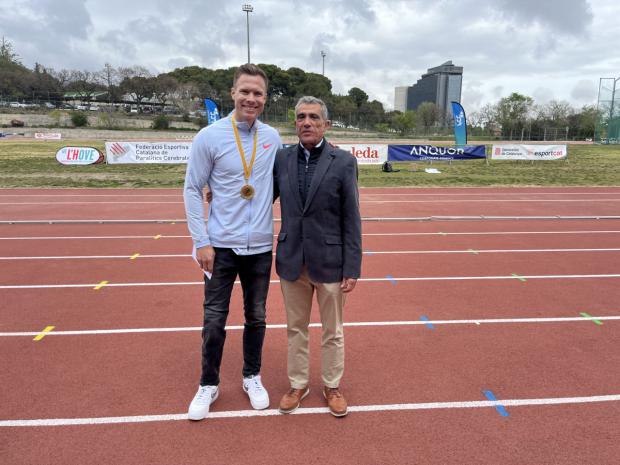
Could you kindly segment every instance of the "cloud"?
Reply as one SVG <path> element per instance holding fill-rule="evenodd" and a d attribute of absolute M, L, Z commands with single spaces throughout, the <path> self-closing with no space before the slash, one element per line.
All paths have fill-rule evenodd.
<path fill-rule="evenodd" d="M 345 93 L 355 85 L 388 106 L 393 106 L 394 87 L 414 84 L 427 69 L 449 60 L 464 68 L 463 100 L 471 106 L 492 102 L 512 92 L 543 98 L 548 93 L 539 89 L 552 89 L 555 98 L 580 104 L 592 97 L 581 80 L 597 83 L 599 77 L 618 74 L 620 59 L 610 51 L 617 40 L 617 19 L 620 7 L 615 0 L 519 0 L 345 0 L 338 2 L 328 0 L 302 1 L 253 0 L 254 11 L 249 14 L 252 62 L 274 63 L 284 69 L 294 66 L 320 74 L 322 65 L 321 50 L 326 51 L 325 74 L 332 80 L 334 92 Z M 239 65 L 247 60 L 246 37 L 246 16 L 240 4 L 216 0 L 108 0 L 101 2 L 82 0 L 3 0 L 0 9 L 0 30 L 13 44 L 25 65 L 33 66 L 35 61 L 49 67 L 98 70 L 107 62 L 115 66 L 140 65 L 159 72 L 169 71 L 179 66 L 196 65 L 211 68 L 226 68 Z"/>
<path fill-rule="evenodd" d="M 597 88 L 594 82 L 589 80 L 579 80 L 575 85 L 571 91 L 571 97 L 576 101 L 580 103 L 594 103 L 597 98 Z"/>

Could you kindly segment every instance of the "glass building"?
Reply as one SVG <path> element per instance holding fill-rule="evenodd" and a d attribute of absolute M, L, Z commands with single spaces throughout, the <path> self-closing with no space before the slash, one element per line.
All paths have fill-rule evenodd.
<path fill-rule="evenodd" d="M 450 60 L 441 65 L 430 69 L 412 86 L 407 88 L 406 104 L 403 101 L 403 87 L 397 87 L 395 90 L 395 109 L 400 111 L 411 110 L 416 110 L 423 102 L 431 102 L 436 104 L 445 118 L 444 123 L 452 119 L 451 101 L 455 101 L 460 102 L 461 98 L 463 67 L 455 66 Z"/>

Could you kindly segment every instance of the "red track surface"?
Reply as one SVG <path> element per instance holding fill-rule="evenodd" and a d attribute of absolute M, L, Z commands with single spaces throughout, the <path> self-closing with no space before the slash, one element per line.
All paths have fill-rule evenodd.
<path fill-rule="evenodd" d="M 4 464 L 112 463 L 116 464 L 225 463 L 350 463 L 617 464 L 620 401 L 554 405 L 506 406 L 509 416 L 503 418 L 494 407 L 402 409 L 354 412 L 340 421 L 325 413 L 286 416 L 213 418 L 194 424 L 185 420 L 72 426 L 4 426 L 7 420 L 119 417 L 184 413 L 196 387 L 199 370 L 202 285 L 166 285 L 161 287 L 0 288 L 0 319 L 3 395 L 0 404 L 0 448 Z M 486 401 L 483 390 L 491 390 L 498 399 L 548 399 L 620 395 L 620 320 L 604 320 L 602 326 L 588 320 L 485 323 L 487 319 L 579 318 L 581 311 L 600 318 L 620 316 L 620 277 L 579 277 L 583 275 L 620 274 L 620 251 L 583 250 L 620 248 L 620 220 L 480 220 L 476 221 L 364 222 L 364 277 L 383 281 L 361 281 L 346 303 L 346 322 L 418 322 L 426 316 L 436 324 L 347 326 L 347 366 L 342 388 L 352 406 Z M 199 283 L 201 275 L 189 257 L 143 257 L 147 255 L 187 255 L 192 247 L 184 224 L 0 224 L 0 286 L 143 283 Z M 362 215 L 387 217 L 460 215 L 537 216 L 620 215 L 620 188 L 531 189 L 362 189 Z M 180 190 L 20 190 L 0 190 L 0 220 L 103 219 L 183 219 Z M 212 406 L 212 412 L 238 412 L 251 408 L 240 387 L 241 331 L 230 329 L 224 357 L 220 399 Z M 275 408 L 286 387 L 286 330 L 268 329 L 262 373 Z M 317 327 L 312 330 L 312 387 L 303 408 L 321 407 Z M 53 335 L 57 331 L 188 327 L 184 331 L 116 334 Z M 278 283 L 273 283 L 268 302 L 268 324 L 282 324 L 286 320 Z M 235 287 L 228 325 L 241 325 L 239 286 Z M 30 336 L 7 336 L 16 332 L 37 332 L 53 324 L 54 332 L 37 342 Z M 505 276 L 509 279 L 438 280 L 437 278 Z M 483 323 L 440 324 L 446 320 L 479 320 Z M 436 278 L 424 281 L 391 281 L 387 278 Z M 381 254 L 386 251 L 435 252 L 431 253 Z M 519 281 L 519 276 L 557 276 Z M 57 258 L 80 255 L 94 258 Z"/>

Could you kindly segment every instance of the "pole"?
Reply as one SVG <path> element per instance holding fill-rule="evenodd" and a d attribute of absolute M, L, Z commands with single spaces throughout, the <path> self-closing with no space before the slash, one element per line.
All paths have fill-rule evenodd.
<path fill-rule="evenodd" d="M 249 63 L 251 62 L 250 57 L 250 47 L 249 28 L 249 11 L 246 11 L 246 18 L 247 42 L 247 53 L 248 57 L 247 59 L 247 63 Z"/>
<path fill-rule="evenodd" d="M 322 50 L 321 49 L 322 63 L 322 74 L 324 77 L 325 73 L 325 62 L 326 52 Z"/>
<path fill-rule="evenodd" d="M 247 42 L 247 53 L 248 57 L 247 59 L 247 63 L 251 63 L 250 54 L 250 49 L 249 18 L 249 13 L 253 11 L 253 8 L 251 4 L 243 4 L 242 7 L 242 11 L 246 12 L 246 20 Z"/>

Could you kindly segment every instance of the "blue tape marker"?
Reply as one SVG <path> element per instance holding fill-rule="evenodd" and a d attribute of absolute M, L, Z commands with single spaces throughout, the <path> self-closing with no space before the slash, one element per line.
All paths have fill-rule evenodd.
<path fill-rule="evenodd" d="M 421 315 L 420 319 L 423 321 L 428 322 L 426 325 L 429 329 L 434 329 L 434 328 L 433 324 L 429 322 L 429 318 L 425 315 Z"/>
<path fill-rule="evenodd" d="M 504 417 L 508 417 L 509 413 L 505 410 L 504 406 L 500 405 L 496 405 L 495 408 L 498 413 L 502 416 Z M 483 392 L 487 399 L 491 401 L 496 402 L 498 401 L 494 394 L 490 391 L 488 390 L 484 390 L 481 392 Z"/>
<path fill-rule="evenodd" d="M 394 285 L 398 284 L 397 283 L 397 282 L 393 277 L 392 275 L 387 275 L 386 278 Z"/>
<path fill-rule="evenodd" d="M 366 250 L 364 253 L 368 255 L 373 255 L 373 252 L 369 250 Z"/>

